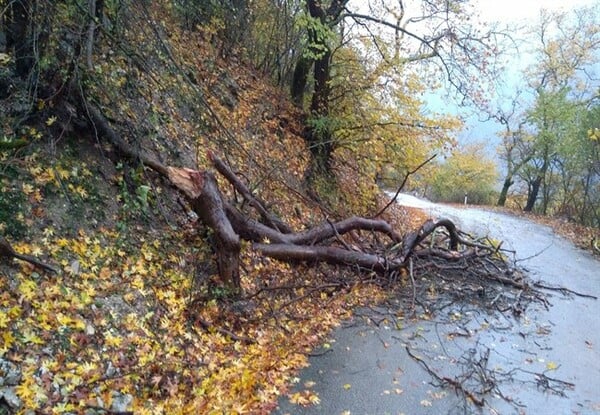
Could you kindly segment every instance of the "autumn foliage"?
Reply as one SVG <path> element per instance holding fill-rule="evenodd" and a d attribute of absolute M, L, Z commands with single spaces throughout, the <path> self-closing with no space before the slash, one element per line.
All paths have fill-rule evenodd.
<path fill-rule="evenodd" d="M 171 165 L 207 168 L 206 148 L 219 150 L 252 190 L 264 200 L 277 201 L 270 209 L 300 231 L 327 217 L 301 187 L 308 159 L 298 111 L 289 104 L 283 93 L 235 58 L 224 60 L 211 27 L 186 32 L 160 3 L 150 9 L 145 7 L 125 10 L 130 30 L 119 32 L 120 44 L 103 32 L 93 52 L 93 70 L 85 80 L 70 72 L 69 59 L 45 62 L 55 76 L 33 103 L 37 111 L 25 126 L 8 117 L 4 134 L 24 141 L 25 148 L 1 152 L 1 229 L 17 253 L 36 257 L 60 269 L 57 276 L 15 259 L 0 258 L 0 374 L 15 373 L 4 386 L 12 391 L 8 405 L 17 412 L 64 413 L 131 411 L 136 414 L 183 413 L 268 413 L 293 380 L 295 372 L 306 364 L 309 351 L 359 303 L 378 301 L 384 294 L 377 285 L 360 283 L 360 276 L 349 273 L 342 284 L 336 267 L 287 264 L 265 258 L 241 244 L 240 268 L 244 298 L 233 300 L 226 287 L 219 286 L 210 243 L 211 231 L 196 220 L 189 206 L 163 179 L 135 161 L 127 160 L 88 123 L 89 109 L 78 107 L 81 92 L 104 112 L 116 130 L 134 146 Z M 75 10 L 45 6 L 51 30 L 46 53 L 65 45 L 57 40 L 79 24 Z M 309 392 L 290 396 L 301 405 L 318 402 L 319 397 Z M 228 197 L 235 197 L 234 189 L 220 178 L 220 187 Z M 169 40 L 160 32 L 169 27 Z"/>
<path fill-rule="evenodd" d="M 2 126 L 0 145 L 0 372 L 2 378 L 0 407 L 16 413 L 253 414 L 269 413 L 287 390 L 312 349 L 358 305 L 377 303 L 386 296 L 387 254 L 395 254 L 394 277 L 407 278 L 404 263 L 426 232 L 410 233 L 424 222 L 419 214 L 392 205 L 377 219 L 353 218 L 374 228 L 341 239 L 339 224 L 351 214 L 374 216 L 385 204 L 374 181 L 383 176 L 392 181 L 418 166 L 435 151 L 450 148 L 457 120 L 437 114 L 426 116 L 421 111 L 424 84 L 409 70 L 393 73 L 394 88 L 383 94 L 369 87 L 394 66 L 384 63 L 372 69 L 358 64 L 366 58 L 353 48 L 342 50 L 332 62 L 338 66 L 331 83 L 333 109 L 324 119 L 311 118 L 289 100 L 281 85 L 289 79 L 299 50 L 276 61 L 266 52 L 302 47 L 300 28 L 292 25 L 289 39 L 266 33 L 264 28 L 287 28 L 288 18 L 302 13 L 288 8 L 284 17 L 271 3 L 256 2 L 254 15 L 241 5 L 237 14 L 223 2 L 203 2 L 199 8 L 186 7 L 190 2 L 103 1 L 75 2 L 28 1 L 0 2 L 10 22 L 25 19 L 39 43 L 22 42 L 0 56 L 0 98 Z M 275 229 L 277 238 L 298 238 L 326 228 L 340 249 L 355 259 L 370 248 L 384 266 L 359 269 L 303 261 L 304 257 L 274 259 L 267 257 L 278 241 L 245 237 L 240 230 L 250 221 Z M 334 139 L 331 180 L 307 185 L 306 177 L 311 157 L 306 127 L 330 127 Z M 209 209 L 225 211 L 232 206 L 240 219 L 233 235 L 215 221 Z M 449 232 L 451 253 L 431 247 L 426 253 L 450 260 L 458 256 L 456 229 L 449 221 L 441 223 Z M 316 404 L 320 398 L 308 389 L 288 397 L 300 405 Z M 238 30 L 249 24 L 257 51 L 249 48 Z M 208 201 L 206 183 L 219 190 Z M 384 233 L 390 241 L 383 245 L 373 230 Z M 224 267 L 231 269 L 231 281 L 222 281 Z M 306 249 L 328 248 L 303 240 Z M 21 14 L 18 8 L 35 6 L 35 12 Z M 229 168 L 228 175 L 219 170 L 217 159 Z M 280 19 L 272 27 L 265 24 L 272 18 Z M 438 225 L 428 221 L 422 231 Z"/>

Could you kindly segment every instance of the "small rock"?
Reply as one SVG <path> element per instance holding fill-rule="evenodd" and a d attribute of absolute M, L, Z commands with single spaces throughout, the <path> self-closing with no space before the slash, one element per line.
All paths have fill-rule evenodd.
<path fill-rule="evenodd" d="M 2 358 L 0 358 L 0 387 L 5 386 L 14 386 L 18 384 L 20 380 L 21 376 L 20 371 L 16 365 L 9 361 Z"/>
<path fill-rule="evenodd" d="M 70 268 L 73 275 L 78 275 L 80 271 L 80 264 L 78 260 L 71 261 Z"/>
<path fill-rule="evenodd" d="M 16 394 L 14 387 L 0 387 L 0 400 L 4 400 L 9 407 L 13 410 L 18 410 L 22 405 L 20 398 Z"/>
<path fill-rule="evenodd" d="M 113 366 L 112 362 L 109 361 L 108 364 L 105 374 L 105 376 L 109 378 L 113 377 L 116 373 L 117 371 L 115 367 Z"/>
<path fill-rule="evenodd" d="M 89 336 L 93 336 L 95 334 L 95 330 L 94 326 L 90 323 L 87 323 L 85 329 L 85 334 Z"/>
<path fill-rule="evenodd" d="M 127 411 L 128 407 L 132 404 L 133 400 L 133 396 L 129 394 L 122 394 L 118 392 L 113 392 L 113 399 L 111 407 L 111 411 L 115 413 L 123 413 Z"/>

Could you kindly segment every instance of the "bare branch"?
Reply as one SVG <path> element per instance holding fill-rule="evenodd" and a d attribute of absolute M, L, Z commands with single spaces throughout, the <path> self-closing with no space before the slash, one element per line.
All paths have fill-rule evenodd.
<path fill-rule="evenodd" d="M 398 196 L 401 191 L 404 187 L 408 179 L 411 175 L 415 173 L 435 158 L 438 154 L 434 154 L 428 159 L 423 162 L 415 168 L 411 170 L 406 173 L 404 178 L 394 196 L 379 212 L 372 216 L 372 218 L 377 218 L 382 214 L 394 203 L 395 203 Z"/>

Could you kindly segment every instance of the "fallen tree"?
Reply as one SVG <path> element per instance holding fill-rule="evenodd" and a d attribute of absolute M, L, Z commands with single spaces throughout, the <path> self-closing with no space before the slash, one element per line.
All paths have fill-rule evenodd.
<path fill-rule="evenodd" d="M 185 196 L 193 210 L 206 226 L 210 227 L 214 233 L 216 259 L 220 279 L 237 292 L 241 292 L 239 264 L 241 239 L 251 242 L 253 249 L 268 257 L 287 262 L 303 261 L 310 262 L 320 262 L 353 267 L 388 277 L 406 269 L 412 257 L 437 257 L 449 261 L 457 261 L 474 256 L 489 256 L 497 254 L 498 248 L 490 244 L 483 244 L 463 237 L 451 220 L 427 221 L 417 230 L 403 236 L 397 233 L 386 220 L 354 217 L 335 222 L 328 220 L 307 230 L 297 232 L 266 208 L 266 204 L 252 193 L 238 176 L 216 155 L 209 153 L 209 159 L 217 172 L 225 178 L 257 213 L 258 220 L 240 210 L 223 196 L 212 171 L 166 166 L 154 157 L 129 145 L 109 124 L 100 109 L 82 100 L 78 104 L 81 111 L 99 134 L 110 142 L 122 156 L 139 161 L 166 179 Z M 378 240 L 377 235 L 385 235 L 387 242 L 367 245 L 364 238 L 356 238 L 359 232 L 367 232 Z M 343 237 L 351 233 L 357 243 L 349 244 Z M 431 235 L 436 235 L 426 247 L 423 243 Z M 443 229 L 437 236 L 439 227 Z"/>

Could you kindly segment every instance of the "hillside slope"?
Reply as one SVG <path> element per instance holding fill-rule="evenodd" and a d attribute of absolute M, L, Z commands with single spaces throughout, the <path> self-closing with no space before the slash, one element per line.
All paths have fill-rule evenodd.
<path fill-rule="evenodd" d="M 0 231 L 18 252 L 34 256 L 61 269 L 58 274 L 47 273 L 23 261 L 0 259 L 0 413 L 125 413 L 267 413 L 286 389 L 296 370 L 306 364 L 307 353 L 359 302 L 375 302 L 384 295 L 376 285 L 358 284 L 360 276 L 324 265 L 288 265 L 260 257 L 247 248 L 242 250 L 242 299 L 233 299 L 217 281 L 211 245 L 212 232 L 203 226 L 177 190 L 141 163 L 126 158 L 110 145 L 86 116 L 92 105 L 101 110 L 113 129 L 131 145 L 171 166 L 210 169 L 207 152 L 211 151 L 225 159 L 253 191 L 269 203 L 272 210 L 298 230 L 344 212 L 325 211 L 307 196 L 302 182 L 308 155 L 302 135 L 301 116 L 282 93 L 232 53 L 224 59 L 218 38 L 206 31 L 185 32 L 166 8 L 154 7 L 128 11 L 129 27 L 118 44 L 107 35 L 99 39 L 90 73 L 59 79 L 48 77 L 36 102 L 29 102 L 24 82 L 11 74 L 10 63 L 1 68 L 3 85 L 9 85 L 0 100 L 6 145 L 0 148 Z M 350 200 L 359 178 L 345 175 L 339 196 Z M 291 396 L 298 403 L 318 402 L 318 397 L 308 393 Z M 236 195 L 226 182 L 220 181 L 221 192 L 234 199 Z"/>

